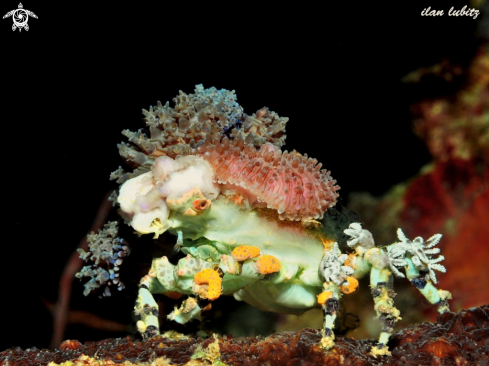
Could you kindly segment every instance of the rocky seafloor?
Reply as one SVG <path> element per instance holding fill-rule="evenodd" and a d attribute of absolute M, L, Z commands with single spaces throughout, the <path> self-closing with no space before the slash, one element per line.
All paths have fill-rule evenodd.
<path fill-rule="evenodd" d="M 19 348 L 0 352 L 0 366 L 17 366 L 58 364 L 73 365 L 219 365 L 328 365 L 458 365 L 489 365 L 489 304 L 455 313 L 446 313 L 439 316 L 436 322 L 431 323 L 427 322 L 409 327 L 394 334 L 388 344 L 392 355 L 375 357 L 369 354 L 370 348 L 375 344 L 375 340 L 359 340 L 346 337 L 338 337 L 334 348 L 329 351 L 321 350 L 318 346 L 321 335 L 319 330 L 307 328 L 299 332 L 286 332 L 265 337 L 249 337 L 237 338 L 216 336 L 205 339 L 185 337 L 179 339 L 160 336 L 144 341 L 136 340 L 130 337 L 104 340 L 82 344 L 75 340 L 66 340 L 56 351 L 42 350 L 34 348 L 24 350 Z"/>

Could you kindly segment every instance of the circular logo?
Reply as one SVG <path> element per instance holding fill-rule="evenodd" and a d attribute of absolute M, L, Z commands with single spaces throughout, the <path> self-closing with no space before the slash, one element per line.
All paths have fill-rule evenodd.
<path fill-rule="evenodd" d="M 23 9 L 16 9 L 12 15 L 13 21 L 16 26 L 20 28 L 25 26 L 26 25 L 28 20 L 28 16 L 27 12 Z"/>

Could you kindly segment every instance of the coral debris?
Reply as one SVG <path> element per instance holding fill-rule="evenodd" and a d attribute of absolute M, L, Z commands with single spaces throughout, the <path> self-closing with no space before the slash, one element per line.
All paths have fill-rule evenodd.
<path fill-rule="evenodd" d="M 131 364 L 176 365 L 211 365 L 209 359 L 218 359 L 226 365 L 246 366 L 267 364 L 271 366 L 304 365 L 355 365 L 359 366 L 376 365 L 487 365 L 489 361 L 489 304 L 481 307 L 464 310 L 457 314 L 448 312 L 440 315 L 435 323 L 425 323 L 407 328 L 393 335 L 390 342 L 391 356 L 375 357 L 369 354 L 370 348 L 375 344 L 375 340 L 360 340 L 337 337 L 334 350 L 326 351 L 319 348 L 317 344 L 322 335 L 319 330 L 305 329 L 298 333 L 288 332 L 265 337 L 236 338 L 222 337 L 177 339 L 160 336 L 144 341 L 137 341 L 130 338 L 110 339 L 97 342 L 88 342 L 82 345 L 74 341 L 64 341 L 65 346 L 54 351 L 31 349 L 23 350 L 19 348 L 0 352 L 0 366 L 14 365 L 21 366 L 57 364 L 72 365 L 102 365 Z"/>

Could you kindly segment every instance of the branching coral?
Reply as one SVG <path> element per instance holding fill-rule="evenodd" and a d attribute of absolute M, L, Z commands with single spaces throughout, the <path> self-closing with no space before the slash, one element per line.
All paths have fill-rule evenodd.
<path fill-rule="evenodd" d="M 104 225 L 104 229 L 97 234 L 93 233 L 87 235 L 87 240 L 89 243 L 89 251 L 86 252 L 82 249 L 78 249 L 81 258 L 87 262 L 92 262 L 92 264 L 84 267 L 76 275 L 77 278 L 89 277 L 91 278 L 85 285 L 84 295 L 88 295 L 92 291 L 100 287 L 105 285 L 103 296 L 110 296 L 110 286 L 116 287 L 119 291 L 123 289 L 124 285 L 119 278 L 119 269 L 123 262 L 123 260 L 129 253 L 129 248 L 124 239 L 117 237 L 118 232 L 117 223 L 113 221 Z"/>
<path fill-rule="evenodd" d="M 171 108 L 168 102 L 163 106 L 159 101 L 156 108 L 150 107 L 149 111 L 143 110 L 149 131 L 149 135 L 140 130 L 136 133 L 126 130 L 122 133 L 128 137 L 131 144 L 119 144 L 120 155 L 131 165 L 137 169 L 131 173 L 125 173 L 120 169 L 113 173 L 112 178 L 117 179 L 121 183 L 142 173 L 149 169 L 154 159 L 159 156 L 167 156 L 173 159 L 179 156 L 194 154 L 196 148 L 206 141 L 220 140 L 225 136 L 231 139 L 242 139 L 245 143 L 258 147 L 267 142 L 271 143 L 280 148 L 285 142 L 285 128 L 288 118 L 281 117 L 264 107 L 251 116 L 244 114 L 241 106 L 237 103 L 234 91 L 212 88 L 206 89 L 201 85 L 196 85 L 195 94 L 186 94 L 182 92 L 174 99 L 175 107 Z"/>

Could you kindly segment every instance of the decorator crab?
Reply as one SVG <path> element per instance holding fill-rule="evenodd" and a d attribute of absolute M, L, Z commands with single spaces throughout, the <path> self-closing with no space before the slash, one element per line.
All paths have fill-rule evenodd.
<path fill-rule="evenodd" d="M 155 238 L 167 231 L 175 235 L 175 245 L 186 255 L 174 264 L 165 256 L 153 259 L 151 270 L 141 281 L 135 309 L 140 318 L 138 328 L 145 338 L 159 334 L 158 306 L 151 294 L 160 293 L 172 296 L 176 293 L 189 295 L 168 317 L 181 324 L 200 317 L 202 300 L 213 301 L 226 294 L 267 311 L 300 314 L 312 308 L 322 307 L 325 315 L 321 347 L 328 349 L 334 346 L 333 327 L 341 296 L 355 291 L 360 277 L 370 273 L 372 295 L 382 330 L 378 343 L 372 350 L 373 354 L 388 354 L 387 341 L 400 314 L 393 304 L 393 292 L 389 285 L 392 276 L 405 277 L 442 313 L 448 310 L 449 292 L 435 289 L 436 278 L 433 270 L 446 271 L 439 263 L 444 257 L 432 257 L 441 250 L 434 248 L 442 235 L 436 234 L 425 242 L 419 237 L 411 241 L 398 229 L 399 242 L 383 247 L 376 247 L 371 234 L 358 223 L 352 223 L 344 230 L 353 253 L 343 254 L 322 220 L 325 212 L 336 204 L 338 185 L 317 161 L 295 151 L 280 151 L 285 139 L 285 125 L 287 120 L 264 107 L 249 117 L 237 103 L 234 91 L 207 89 L 198 84 L 194 94 L 181 93 L 174 99 L 175 107 L 159 104 L 145 112 L 147 132 L 122 131 L 130 141 L 119 145 L 120 154 L 134 170 L 127 173 L 120 168 L 110 176 L 122 184 L 118 193 L 111 198 L 119 205 L 122 217 L 138 234 L 152 234 Z M 104 230 L 89 237 L 90 251 L 80 253 L 85 260 L 95 262 L 78 272 L 77 277 L 91 277 L 84 293 L 105 285 L 104 295 L 110 295 L 109 286 L 123 287 L 118 277 L 118 270 L 124 256 L 129 253 L 127 245 L 117 237 L 117 223 L 109 223 Z"/>

